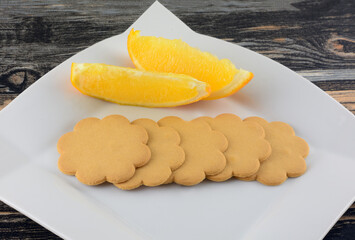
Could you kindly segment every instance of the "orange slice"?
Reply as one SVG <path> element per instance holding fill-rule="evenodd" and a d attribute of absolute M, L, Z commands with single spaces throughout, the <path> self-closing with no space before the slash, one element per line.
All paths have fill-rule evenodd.
<path fill-rule="evenodd" d="M 129 34 L 127 44 L 129 54 L 136 68 L 143 70 L 162 72 L 184 74 L 189 75 L 199 80 L 210 84 L 212 92 L 206 99 L 209 100 L 216 99 L 228 96 L 236 92 L 248 83 L 253 77 L 252 73 L 242 69 L 237 69 L 230 60 L 226 59 L 219 60 L 217 57 L 207 52 L 203 52 L 196 48 L 191 47 L 186 43 L 179 39 L 172 40 L 159 37 L 149 36 L 141 36 L 140 31 L 132 29 Z"/>
<path fill-rule="evenodd" d="M 192 77 L 180 74 L 151 72 L 103 64 L 73 63 L 71 71 L 71 82 L 79 91 L 87 95 L 120 104 L 133 105 L 149 107 L 168 107 L 188 104 L 199 100 L 210 94 L 210 88 L 208 84 L 197 80 Z"/>

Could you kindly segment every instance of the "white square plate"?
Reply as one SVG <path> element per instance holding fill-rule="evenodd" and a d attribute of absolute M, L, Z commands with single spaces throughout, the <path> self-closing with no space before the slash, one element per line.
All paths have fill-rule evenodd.
<path fill-rule="evenodd" d="M 71 239 L 321 239 L 354 200 L 355 192 L 355 120 L 354 116 L 338 103 L 311 83 L 289 69 L 263 56 L 242 47 L 210 37 L 195 33 L 164 7 L 156 1 L 132 26 L 142 31 L 142 35 L 152 35 L 170 38 L 180 38 L 192 45 L 211 52 L 222 58 L 230 58 L 236 66 L 253 71 L 256 76 L 249 85 L 233 96 L 215 101 L 203 101 L 183 107 L 156 109 L 117 105 L 82 95 L 70 83 L 70 66 L 72 62 L 94 62 L 125 66 L 132 66 L 127 52 L 126 41 L 129 29 L 124 33 L 102 41 L 73 56 L 45 75 L 0 112 L 0 199 L 62 237 Z M 173 184 L 154 188 L 143 188 L 132 191 L 122 191 L 109 184 L 91 187 L 79 183 L 74 177 L 63 175 L 57 168 L 58 155 L 55 144 L 63 133 L 71 131 L 76 122 L 85 117 L 102 117 L 112 114 L 122 114 L 131 120 L 146 117 L 156 120 L 169 115 L 176 115 L 188 120 L 202 115 L 213 116 L 227 112 L 237 114 L 243 118 L 256 115 L 271 121 L 278 120 L 287 122 L 295 128 L 297 134 L 307 140 L 310 146 L 310 154 L 307 159 L 308 172 L 298 179 L 290 179 L 280 186 L 268 187 L 258 183 L 233 180 L 222 183 L 205 182 L 194 187 L 184 187 Z"/>

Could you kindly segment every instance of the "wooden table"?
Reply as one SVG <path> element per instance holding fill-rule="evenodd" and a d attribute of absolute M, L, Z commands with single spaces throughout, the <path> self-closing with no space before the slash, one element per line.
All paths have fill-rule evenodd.
<path fill-rule="evenodd" d="M 273 0 L 259 1 L 255 0 L 223 1 L 212 0 L 198 1 L 184 0 L 180 1 L 162 0 L 162 3 L 195 31 L 235 43 L 260 53 L 281 63 L 305 77 L 321 88 L 355 114 L 355 2 L 351 0 Z M 49 1 L 1 0 L 0 5 L 0 109 L 4 107 L 20 93 L 43 75 L 66 59 L 89 46 L 108 37 L 121 33 L 143 13 L 154 0 L 144 1 L 133 0 L 127 1 L 63 1 L 55 0 Z M 25 238 L 42 239 L 57 239 L 55 235 L 10 207 L 0 202 L 0 239 L 21 239 Z M 355 204 L 353 204 L 333 227 L 325 239 L 355 239 Z"/>

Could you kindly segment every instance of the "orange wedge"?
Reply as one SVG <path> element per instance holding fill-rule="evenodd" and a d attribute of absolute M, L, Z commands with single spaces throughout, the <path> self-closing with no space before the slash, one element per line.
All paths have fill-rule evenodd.
<path fill-rule="evenodd" d="M 71 82 L 78 90 L 84 94 L 119 104 L 143 106 L 148 107 L 169 107 L 183 105 L 198 101 L 210 94 L 210 88 L 208 84 L 197 80 L 192 77 L 180 74 L 151 72 L 103 64 L 73 63 L 71 70 Z"/>
<path fill-rule="evenodd" d="M 137 69 L 160 72 L 184 74 L 189 75 L 199 80 L 210 84 L 212 93 L 204 99 L 211 100 L 228 96 L 236 92 L 248 83 L 253 77 L 252 73 L 242 69 L 237 69 L 230 60 L 226 59 L 219 60 L 217 57 L 207 52 L 203 52 L 196 48 L 190 46 L 181 40 L 177 39 L 172 40 L 159 37 L 149 36 L 141 36 L 139 31 L 132 29 L 129 34 L 127 44 L 130 57 Z"/>

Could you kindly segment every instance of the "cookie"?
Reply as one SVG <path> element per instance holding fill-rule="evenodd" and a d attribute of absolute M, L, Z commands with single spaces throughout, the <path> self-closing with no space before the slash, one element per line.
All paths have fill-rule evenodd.
<path fill-rule="evenodd" d="M 80 182 L 89 185 L 96 185 L 107 181 L 113 183 L 117 183 L 126 181 L 134 175 L 136 167 L 142 166 L 148 162 L 151 154 L 149 148 L 146 144 L 148 140 L 148 135 L 146 131 L 143 127 L 136 125 L 132 125 L 125 117 L 118 115 L 112 115 L 106 117 L 101 120 L 96 118 L 87 118 L 80 121 L 74 126 L 74 131 L 64 134 L 59 140 L 57 144 L 57 148 L 60 155 L 58 162 L 59 169 L 64 173 L 70 175 L 75 175 Z"/>
<path fill-rule="evenodd" d="M 270 143 L 272 150 L 271 155 L 263 162 L 262 162 L 259 170 L 255 175 L 245 178 L 240 178 L 243 180 L 256 180 L 265 185 L 277 185 L 281 184 L 289 177 L 298 177 L 305 173 L 307 167 L 306 166 L 305 158 L 309 152 L 309 147 L 305 140 L 299 137 L 295 136 L 295 132 L 291 126 L 283 122 L 270 122 L 270 123 L 263 119 L 258 117 L 251 117 L 244 120 L 246 122 L 255 122 L 261 125 L 265 131 L 265 139 Z"/>
<path fill-rule="evenodd" d="M 180 118 L 169 116 L 171 117 L 166 117 L 158 121 L 159 126 L 166 126 L 174 128 L 179 133 L 181 140 L 180 146 L 185 150 L 185 161 L 180 168 L 174 171 L 171 177 L 167 182 L 174 182 L 181 185 L 191 186 L 202 182 L 206 177 L 206 175 L 215 175 L 223 171 L 226 165 L 226 160 L 223 152 L 228 148 L 228 142 L 225 136 L 220 132 L 212 130 L 210 126 L 206 122 L 193 120 L 191 121 L 185 121 Z"/>
<path fill-rule="evenodd" d="M 147 144 L 151 151 L 151 157 L 148 163 L 141 167 L 136 169 L 134 176 L 127 181 L 122 183 L 114 184 L 119 188 L 126 190 L 137 188 L 142 185 L 151 186 L 151 187 L 160 185 L 166 182 L 171 175 L 173 170 L 175 170 L 183 164 L 185 157 L 184 150 L 179 146 L 180 142 L 180 136 L 172 127 L 160 127 L 155 121 L 148 119 L 137 119 L 131 123 L 135 125 L 144 127 L 148 133 L 149 139 Z"/>
<path fill-rule="evenodd" d="M 215 118 L 207 117 L 201 117 L 196 119 L 197 122 L 198 120 L 207 122 L 213 129 L 219 131 L 224 134 L 228 141 L 228 147 L 224 154 L 226 158 L 227 162 L 225 169 L 219 174 L 206 177 L 210 180 L 215 181 L 224 181 L 232 177 L 245 177 L 250 176 L 256 173 L 260 166 L 260 162 L 264 161 L 271 153 L 271 145 L 264 139 L 265 135 L 264 129 L 258 123 L 242 121 L 238 116 L 231 114 L 221 114 Z"/>

